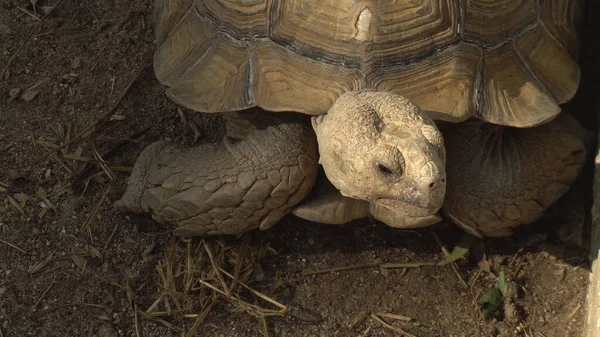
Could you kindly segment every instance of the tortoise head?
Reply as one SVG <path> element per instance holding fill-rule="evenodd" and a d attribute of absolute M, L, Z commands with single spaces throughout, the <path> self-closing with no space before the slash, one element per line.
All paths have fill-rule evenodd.
<path fill-rule="evenodd" d="M 321 163 L 329 180 L 345 196 L 365 200 L 412 217 L 421 217 L 436 213 L 442 205 L 446 187 L 445 152 L 442 136 L 431 119 L 423 115 L 419 107 L 410 101 L 398 95 L 387 92 L 363 91 L 346 93 L 339 97 L 327 114 L 313 118 L 313 126 L 317 135 Z"/>

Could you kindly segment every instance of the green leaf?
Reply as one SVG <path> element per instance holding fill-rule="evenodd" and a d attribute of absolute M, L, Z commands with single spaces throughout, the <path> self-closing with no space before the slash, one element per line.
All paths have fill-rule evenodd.
<path fill-rule="evenodd" d="M 504 271 L 500 271 L 498 281 L 497 287 L 500 292 L 501 292 L 503 297 L 506 296 L 508 285 L 506 281 Z"/>
<path fill-rule="evenodd" d="M 467 253 L 473 244 L 476 242 L 477 238 L 469 234 L 465 233 L 462 237 L 460 241 L 454 248 L 450 254 L 442 261 L 439 264 L 441 265 L 453 262 L 464 257 Z"/>
<path fill-rule="evenodd" d="M 481 311 L 484 318 L 488 320 L 497 317 L 501 316 L 503 313 L 503 296 L 501 292 L 496 288 L 492 288 L 485 293 L 481 299 Z"/>
<path fill-rule="evenodd" d="M 482 297 L 480 301 L 481 305 L 481 312 L 484 318 L 488 320 L 497 317 L 501 317 L 504 313 L 504 299 L 506 295 L 508 286 L 504 271 L 500 271 L 498 276 L 497 281 L 494 287 L 486 292 Z"/>

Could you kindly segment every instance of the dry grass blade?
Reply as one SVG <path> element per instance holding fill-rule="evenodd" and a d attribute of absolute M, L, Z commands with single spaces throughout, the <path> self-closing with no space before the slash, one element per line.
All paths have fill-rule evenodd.
<path fill-rule="evenodd" d="M 243 263 L 245 250 L 244 249 L 247 243 L 247 240 L 244 240 L 240 246 L 238 253 L 238 258 L 235 267 L 232 280 L 230 285 L 229 290 L 230 293 L 234 292 L 238 283 Z M 243 237 L 247 239 L 247 236 Z"/>
<path fill-rule="evenodd" d="M 10 196 L 7 196 L 7 198 L 10 204 L 16 209 L 23 215 L 25 215 L 25 211 L 24 210 L 21 206 L 15 199 Z"/>
<path fill-rule="evenodd" d="M 53 252 L 40 261 L 33 265 L 28 268 L 28 272 L 29 274 L 33 274 L 38 272 L 46 266 L 52 259 L 55 252 Z"/>
<path fill-rule="evenodd" d="M 90 237 L 90 239 L 92 239 L 91 232 L 91 224 L 93 220 L 100 210 L 104 203 L 107 197 L 111 190 L 112 185 L 109 185 L 104 192 L 100 198 L 96 203 L 94 207 L 90 213 L 89 213 L 81 227 L 83 231 L 84 230 L 88 231 L 88 233 Z"/>
<path fill-rule="evenodd" d="M 354 265 L 340 267 L 321 270 L 303 272 L 303 275 L 307 276 L 311 275 L 315 275 L 333 272 L 345 271 L 362 269 L 376 267 L 382 265 L 382 262 L 371 262 L 373 263 L 369 263 Z"/>
<path fill-rule="evenodd" d="M 186 265 L 185 272 L 184 289 L 186 292 L 190 290 L 192 286 L 193 278 L 193 268 L 194 262 L 192 255 L 192 244 L 191 240 L 187 240 L 186 245 L 186 258 L 185 267 Z"/>
<path fill-rule="evenodd" d="M 212 253 L 205 241 L 204 243 L 204 247 L 208 255 L 210 262 L 215 273 L 223 289 L 226 296 L 231 297 L 229 290 L 229 289 L 226 284 L 218 266 L 216 264 Z"/>
<path fill-rule="evenodd" d="M 87 231 L 90 238 L 93 241 L 91 233 L 91 223 L 94 218 L 100 210 L 112 188 L 112 184 L 114 181 L 114 175 L 108 167 L 101 156 L 96 149 L 95 146 L 92 146 L 92 152 L 96 161 L 101 167 L 104 173 L 109 180 L 108 186 L 104 192 L 101 197 L 96 203 L 94 207 L 87 217 L 85 221 L 82 226 L 82 229 Z"/>
<path fill-rule="evenodd" d="M 369 314 L 369 310 L 365 309 L 357 314 L 352 321 L 349 326 L 349 328 L 353 328 L 364 321 Z"/>
<path fill-rule="evenodd" d="M 101 253 L 102 255 L 105 253 L 109 246 L 115 234 L 119 224 L 120 223 L 116 222 L 114 227 L 104 245 Z"/>
<path fill-rule="evenodd" d="M 270 335 L 267 322 L 265 317 L 264 315 L 260 317 L 261 325 L 261 329 L 263 333 L 264 337 L 270 337 Z"/>
<path fill-rule="evenodd" d="M 96 149 L 96 147 L 92 145 L 92 152 L 96 161 L 100 166 L 105 176 L 108 177 L 109 182 L 108 186 L 100 198 L 96 203 L 91 211 L 86 218 L 84 222 L 81 226 L 81 229 L 87 231 L 91 241 L 94 242 L 91 231 L 91 227 L 92 221 L 100 211 L 100 210 L 112 188 L 112 185 L 115 179 L 114 175 L 110 169 L 106 164 Z M 87 183 L 86 186 L 87 189 Z"/>
<path fill-rule="evenodd" d="M 582 306 L 581 303 L 577 303 L 579 304 L 567 315 L 566 319 L 567 321 L 571 320 L 576 313 L 580 310 Z"/>
<path fill-rule="evenodd" d="M 95 146 L 92 146 L 92 152 L 96 161 L 101 167 L 106 176 L 108 177 L 111 183 L 114 182 L 114 175 L 110 169 L 108 167 L 104 160 L 98 152 Z"/>
<path fill-rule="evenodd" d="M 246 289 L 251 292 L 256 296 L 280 308 L 282 310 L 278 311 L 274 311 L 270 310 L 268 311 L 269 313 L 284 314 L 288 310 L 287 306 L 284 305 L 274 300 L 262 293 L 250 287 L 244 283 L 240 281 L 238 281 L 239 284 Z M 234 276 L 224 270 L 220 268 L 219 268 L 223 273 L 232 279 L 234 279 Z"/>
<path fill-rule="evenodd" d="M 38 22 L 34 28 L 30 30 L 29 34 L 25 38 L 21 44 L 10 58 L 3 69 L 0 73 L 0 79 L 7 78 L 7 73 L 12 63 L 16 58 L 17 55 L 41 25 L 44 20 L 52 13 L 54 9 L 58 7 L 63 0 L 59 0 Z"/>
<path fill-rule="evenodd" d="M 368 268 L 379 267 L 385 269 L 412 268 L 433 267 L 437 267 L 441 265 L 437 262 L 427 262 L 405 263 L 393 263 L 374 262 L 370 263 L 346 266 L 314 271 L 308 271 L 303 273 L 305 276 L 321 274 L 325 273 L 354 270 Z"/>
<path fill-rule="evenodd" d="M 136 335 L 137 337 L 141 337 L 140 336 L 138 321 L 138 313 L 137 304 L 134 303 L 134 324 Z"/>
<path fill-rule="evenodd" d="M 380 313 L 376 313 L 376 315 L 381 317 L 408 322 L 412 321 L 413 319 L 410 317 L 402 315 L 389 313 L 385 313 L 379 312 Z"/>
<path fill-rule="evenodd" d="M 72 144 L 87 135 L 89 135 L 94 132 L 95 128 L 99 125 L 105 123 L 118 107 L 133 85 L 137 80 L 141 74 L 148 66 L 152 64 L 149 60 L 152 58 L 149 56 L 147 61 L 144 61 L 124 90 L 122 92 L 110 109 L 104 113 L 97 119 L 85 128 L 75 136 L 63 143 L 56 149 L 45 154 L 37 158 L 34 162 L 34 164 L 40 162 L 50 155 L 55 151 L 61 150 Z"/>
<path fill-rule="evenodd" d="M 37 21 L 41 21 L 41 20 L 38 16 L 33 13 L 32 13 L 26 9 L 19 6 L 17 6 L 17 9 L 28 15 Z"/>
<path fill-rule="evenodd" d="M 256 312 L 250 311 L 248 312 L 252 313 L 259 312 L 265 309 L 263 309 L 257 306 L 244 301 L 236 297 L 228 295 L 227 293 L 213 285 L 203 280 L 198 280 L 198 282 L 214 291 L 232 301 L 242 305 L 248 308 L 254 309 L 255 311 Z"/>
<path fill-rule="evenodd" d="M 19 247 L 3 239 L 0 239 L 0 243 L 1 242 L 23 253 L 27 253 L 26 251 Z"/>
<path fill-rule="evenodd" d="M 438 264 L 434 262 L 423 262 L 421 263 L 382 263 L 379 267 L 386 269 L 407 268 L 413 268 L 430 267 L 434 267 L 438 266 Z"/>
<path fill-rule="evenodd" d="M 157 322 L 174 331 L 178 333 L 183 334 L 185 333 L 185 329 L 180 327 L 178 327 L 165 320 L 148 314 L 138 309 L 137 311 L 140 316 L 146 319 Z"/>
<path fill-rule="evenodd" d="M 376 321 L 385 327 L 389 329 L 399 333 L 406 337 L 418 337 L 398 327 L 391 325 L 387 323 L 377 316 L 371 313 L 371 317 Z"/>
<path fill-rule="evenodd" d="M 35 309 L 39 304 L 48 292 L 53 285 L 55 284 L 56 280 L 53 280 L 48 286 L 42 293 L 38 298 L 35 303 L 32 307 L 32 309 Z"/>
<path fill-rule="evenodd" d="M 152 314 L 154 311 L 163 300 L 163 296 L 158 296 L 155 301 L 146 309 L 146 313 L 148 314 Z"/>
<path fill-rule="evenodd" d="M 206 318 L 210 312 L 211 312 L 214 305 L 217 301 L 218 297 L 213 297 L 213 299 L 207 307 L 203 310 L 201 314 L 196 317 L 196 320 L 186 335 L 186 337 L 191 337 L 195 335 L 197 331 L 203 323 Z"/>
<path fill-rule="evenodd" d="M 245 312 L 260 320 L 260 324 L 266 326 L 266 322 L 261 322 L 269 316 L 282 315 L 287 311 L 287 307 L 264 294 L 248 286 L 247 281 L 251 278 L 254 267 L 254 259 L 261 255 L 261 248 L 248 245 L 242 249 L 235 249 L 219 239 L 192 240 L 173 237 L 166 249 L 164 256 L 157 265 L 157 273 L 159 288 L 155 298 L 149 303 L 147 309 L 142 317 L 155 320 L 162 319 L 161 324 L 165 324 L 170 317 L 186 317 L 194 319 L 194 323 L 189 329 L 179 328 L 187 337 L 197 334 L 215 305 L 222 301 L 232 303 L 234 312 Z M 266 308 L 261 305 L 262 301 L 268 305 L 274 305 L 273 309 Z"/>
<path fill-rule="evenodd" d="M 61 156 L 65 159 L 87 164 L 96 164 L 96 163 L 100 164 L 97 160 L 93 158 L 80 156 L 73 154 L 64 154 Z M 106 162 L 104 162 L 106 168 L 110 171 L 115 171 L 130 172 L 132 171 L 132 167 L 121 166 L 117 165 L 112 165 Z"/>
<path fill-rule="evenodd" d="M 73 173 L 73 170 L 57 155 L 55 154 L 53 154 L 49 157 L 57 163 L 70 175 L 74 174 Z"/>

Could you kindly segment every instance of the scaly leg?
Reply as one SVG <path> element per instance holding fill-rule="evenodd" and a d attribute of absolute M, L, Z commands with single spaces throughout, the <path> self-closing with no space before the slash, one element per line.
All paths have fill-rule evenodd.
<path fill-rule="evenodd" d="M 478 121 L 470 121 L 459 124 L 439 126 L 444 137 L 447 154 L 447 188 L 442 210 L 459 226 L 477 236 L 508 236 L 516 226 L 533 222 L 539 218 L 546 209 L 567 191 L 580 172 L 586 157 L 585 140 L 585 130 L 569 114 L 561 114 L 553 120 L 543 125 L 531 128 L 514 128 L 489 124 Z"/>
<path fill-rule="evenodd" d="M 318 167 L 318 159 L 316 139 L 308 118 L 300 115 L 283 113 L 272 114 L 255 111 L 251 113 L 231 114 L 227 116 L 227 135 L 221 145 L 207 144 L 192 148 L 183 148 L 164 142 L 154 143 L 144 150 L 136 162 L 125 193 L 121 199 L 115 203 L 115 208 L 126 211 L 151 213 L 154 219 L 160 222 L 168 222 L 178 225 L 173 234 L 184 236 L 239 234 L 254 228 L 266 229 L 278 221 L 309 193 L 315 180 Z"/>

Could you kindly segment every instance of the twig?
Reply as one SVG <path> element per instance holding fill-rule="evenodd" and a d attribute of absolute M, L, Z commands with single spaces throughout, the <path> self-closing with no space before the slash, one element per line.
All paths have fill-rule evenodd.
<path fill-rule="evenodd" d="M 1 242 L 19 251 L 23 253 L 27 253 L 26 251 L 15 245 L 9 242 L 2 239 L 0 239 L 0 243 Z"/>
<path fill-rule="evenodd" d="M 385 327 L 392 330 L 402 334 L 407 337 L 418 337 L 398 327 L 394 326 L 393 326 L 385 322 L 377 316 L 373 314 L 371 314 L 371 317 L 375 320 L 381 324 Z"/>
<path fill-rule="evenodd" d="M 31 29 L 29 33 L 25 38 L 22 43 L 17 49 L 8 61 L 0 74 L 0 79 L 4 78 L 6 73 L 14 60 L 15 60 L 17 55 L 33 35 L 36 30 L 40 27 L 42 23 L 54 10 L 54 9 L 58 7 L 63 0 L 59 0 L 48 12 L 48 13 L 41 18 L 38 22 L 33 29 Z"/>

